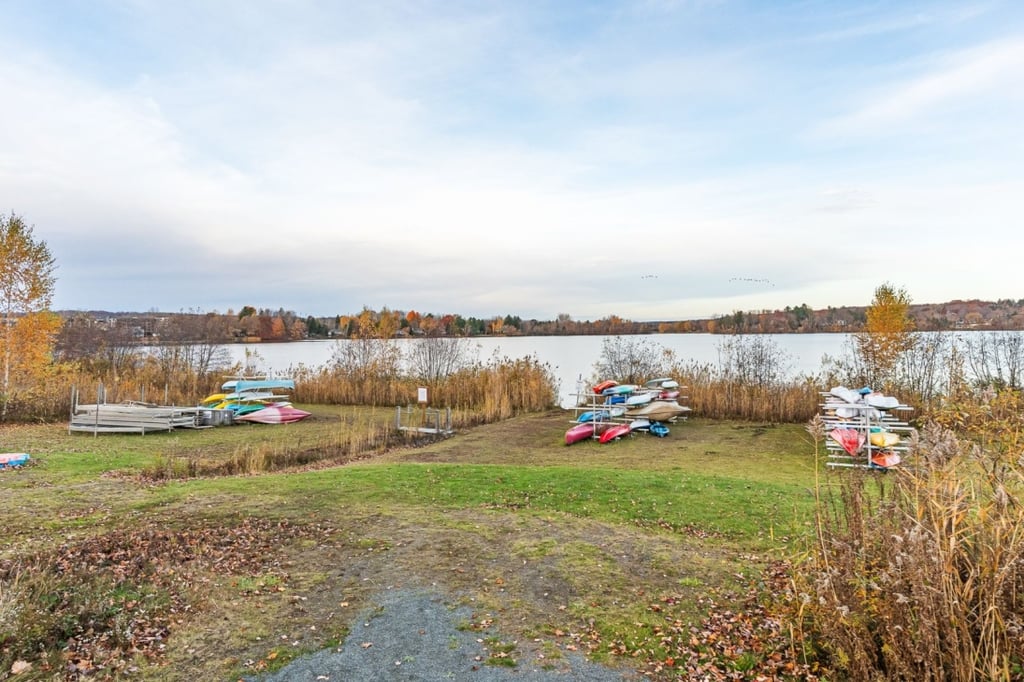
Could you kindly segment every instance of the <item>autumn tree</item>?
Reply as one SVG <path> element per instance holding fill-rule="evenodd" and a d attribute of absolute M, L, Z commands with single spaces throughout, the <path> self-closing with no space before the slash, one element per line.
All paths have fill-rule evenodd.
<path fill-rule="evenodd" d="M 401 316 L 385 309 L 379 314 L 365 305 L 359 315 L 353 319 L 350 326 L 355 328 L 350 338 L 338 341 L 332 354 L 332 363 L 334 370 L 352 379 L 359 381 L 386 381 L 394 378 L 399 374 L 401 363 L 401 351 L 392 338 L 398 329 Z"/>
<path fill-rule="evenodd" d="M 883 385 L 892 378 L 893 371 L 902 355 L 913 347 L 913 322 L 909 314 L 911 299 L 906 289 L 896 287 L 889 283 L 885 283 L 876 288 L 873 299 L 865 314 L 864 331 L 854 335 L 855 350 L 863 369 L 864 377 L 867 381 Z"/>
<path fill-rule="evenodd" d="M 0 378 L 0 422 L 6 420 L 9 405 L 19 391 L 30 387 L 50 363 L 52 351 L 60 324 L 59 318 L 48 310 L 51 303 L 55 282 L 55 261 L 44 241 L 35 239 L 32 228 L 13 212 L 8 216 L 0 216 L 0 317 L 0 360 L 2 367 Z"/>

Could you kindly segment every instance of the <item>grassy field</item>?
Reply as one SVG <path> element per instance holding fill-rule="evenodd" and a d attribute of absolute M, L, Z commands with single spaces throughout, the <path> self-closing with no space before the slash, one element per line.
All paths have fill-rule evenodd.
<path fill-rule="evenodd" d="M 147 473 L 189 462 L 211 465 L 245 453 L 328 450 L 394 418 L 393 411 L 305 406 L 314 417 L 291 426 L 256 425 L 134 436 L 68 434 L 62 425 L 5 427 L 0 433 L 0 451 L 30 452 L 32 466 L 0 473 L 0 510 L 6 531 L 0 539 L 0 680 L 16 661 L 31 665 L 15 679 L 49 679 L 58 672 L 138 679 L 237 679 L 239 675 L 275 668 L 303 653 L 335 644 L 346 636 L 352 616 L 382 591 L 402 587 L 435 591 L 474 606 L 476 616 L 466 627 L 501 631 L 502 661 L 555 661 L 566 651 L 583 651 L 598 660 L 659 679 L 682 679 L 702 666 L 741 673 L 781 661 L 792 670 L 796 662 L 772 640 L 771 626 L 752 599 L 773 590 L 765 569 L 804 547 L 813 516 L 814 447 L 802 426 L 693 420 L 675 425 L 666 439 L 640 435 L 609 444 L 562 444 L 570 415 L 558 410 L 474 428 L 439 442 L 403 447 L 397 438 L 358 456 L 309 463 L 278 473 L 155 481 Z M 721 622 L 725 612 L 751 620 L 742 632 Z"/>

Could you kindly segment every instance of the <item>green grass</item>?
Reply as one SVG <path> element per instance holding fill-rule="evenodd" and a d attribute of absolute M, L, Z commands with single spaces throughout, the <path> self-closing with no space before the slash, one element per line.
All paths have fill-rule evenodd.
<path fill-rule="evenodd" d="M 486 465 L 418 464 L 361 465 L 357 466 L 285 476 L 219 479 L 169 485 L 161 494 L 166 498 L 203 492 L 215 498 L 251 495 L 265 504 L 271 502 L 282 516 L 302 514 L 312 509 L 325 513 L 354 506 L 390 505 L 508 510 L 533 514 L 562 514 L 650 528 L 661 526 L 675 531 L 688 528 L 763 547 L 772 543 L 771 537 L 798 534 L 813 502 L 804 483 L 754 483 L 748 478 L 715 474 L 590 468 Z"/>

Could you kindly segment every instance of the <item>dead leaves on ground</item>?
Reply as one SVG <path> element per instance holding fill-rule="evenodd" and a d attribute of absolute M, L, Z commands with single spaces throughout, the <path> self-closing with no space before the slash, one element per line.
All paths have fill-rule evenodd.
<path fill-rule="evenodd" d="M 26 627 L 20 632 L 30 632 L 34 641 L 20 641 L 18 630 L 0 651 L 0 659 L 17 654 L 16 667 L 35 652 L 43 651 L 37 665 L 66 679 L 104 679 L 135 670 L 139 657 L 159 665 L 165 654 L 165 642 L 171 631 L 200 607 L 209 576 L 256 575 L 272 567 L 277 548 L 283 541 L 324 531 L 316 526 L 295 526 L 286 522 L 246 519 L 231 527 L 201 527 L 176 530 L 151 524 L 135 530 L 117 530 L 18 561 L 0 561 L 0 581 L 17 579 L 37 585 L 30 608 L 35 627 Z M 58 658 L 63 669 L 54 669 Z"/>
<path fill-rule="evenodd" d="M 650 679 L 678 679 L 711 681 L 730 680 L 817 680 L 819 672 L 815 664 L 799 661 L 783 629 L 782 623 L 763 604 L 759 596 L 763 590 L 780 594 L 788 587 L 788 566 L 780 562 L 768 566 L 763 575 L 764 585 L 751 587 L 743 599 L 741 611 L 720 607 L 712 596 L 703 596 L 697 602 L 707 610 L 708 616 L 698 625 L 676 617 L 675 605 L 685 602 L 682 596 L 664 595 L 648 606 L 649 612 L 660 615 L 661 621 L 653 625 L 642 625 L 643 636 L 636 641 L 614 641 L 608 647 L 614 655 L 636 659 L 640 664 L 638 669 Z"/>

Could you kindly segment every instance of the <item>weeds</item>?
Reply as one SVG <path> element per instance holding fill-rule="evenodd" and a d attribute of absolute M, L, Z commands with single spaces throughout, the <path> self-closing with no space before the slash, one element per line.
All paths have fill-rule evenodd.
<path fill-rule="evenodd" d="M 823 495 L 817 518 L 819 545 L 810 552 L 804 565 L 794 572 L 794 619 L 822 658 L 851 679 L 975 680 L 1020 679 L 1024 657 L 1024 508 L 1020 503 L 1024 482 L 1018 454 L 996 446 L 992 438 L 961 439 L 936 424 L 923 428 L 913 447 L 913 463 L 884 476 L 860 470 L 843 472 L 837 495 Z"/>

